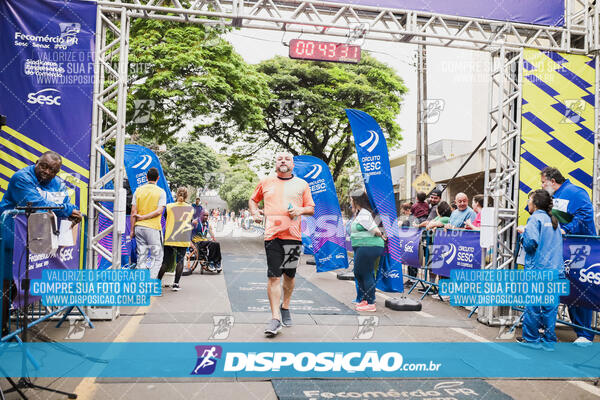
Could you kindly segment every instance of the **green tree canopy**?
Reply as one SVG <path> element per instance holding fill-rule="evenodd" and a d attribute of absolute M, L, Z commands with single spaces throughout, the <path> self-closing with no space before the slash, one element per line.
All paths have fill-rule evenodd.
<path fill-rule="evenodd" d="M 257 70 L 267 75 L 267 82 L 274 97 L 264 111 L 265 125 L 242 134 L 223 127 L 210 133 L 222 141 L 230 143 L 236 139 L 242 139 L 248 144 L 241 150 L 249 154 L 271 142 L 295 155 L 308 154 L 318 157 L 330 165 L 334 179 L 338 178 L 345 164 L 354 164 L 354 147 L 353 138 L 344 109 L 349 108 L 359 109 L 368 113 L 376 119 L 386 134 L 389 147 L 401 141 L 400 128 L 395 120 L 399 112 L 402 97 L 407 91 L 402 79 L 398 77 L 393 69 L 365 54 L 358 65 L 292 60 L 281 56 L 259 63 Z"/>
<path fill-rule="evenodd" d="M 176 190 L 176 188 L 182 186 L 198 188 L 205 187 L 212 189 L 216 188 L 215 171 L 219 170 L 220 164 L 214 151 L 202 143 L 197 141 L 189 141 L 179 143 L 160 155 L 165 175 L 168 181 L 171 190 Z"/>
<path fill-rule="evenodd" d="M 259 129 L 264 125 L 263 110 L 268 103 L 270 95 L 263 75 L 256 72 L 254 67 L 247 64 L 233 49 L 231 45 L 219 36 L 224 30 L 201 25 L 194 25 L 154 20 L 137 19 L 132 23 L 130 36 L 129 69 L 130 82 L 135 83 L 131 86 L 128 102 L 128 131 L 165 143 L 184 127 L 191 128 L 190 120 L 205 128 L 213 123 L 240 131 L 250 128 Z M 139 112 L 145 108 L 146 115 Z"/>
<path fill-rule="evenodd" d="M 250 168 L 247 162 L 234 157 L 229 160 L 230 165 L 225 174 L 223 183 L 219 189 L 219 196 L 226 201 L 229 209 L 238 212 L 240 209 L 247 208 L 249 199 L 258 183 L 258 177 Z"/>

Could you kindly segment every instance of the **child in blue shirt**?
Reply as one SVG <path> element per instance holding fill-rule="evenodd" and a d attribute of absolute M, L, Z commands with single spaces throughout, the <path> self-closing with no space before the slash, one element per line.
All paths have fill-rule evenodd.
<path fill-rule="evenodd" d="M 557 220 L 552 214 L 552 198 L 546 190 L 536 190 L 530 194 L 528 202 L 528 210 L 532 214 L 525 227 L 517 227 L 518 232 L 521 233 L 521 243 L 525 251 L 525 269 L 558 271 L 559 275 L 563 269 L 563 251 L 562 234 Z M 523 321 L 523 338 L 516 339 L 521 343 L 537 348 L 542 347 L 546 350 L 552 351 L 557 340 L 555 330 L 558 304 L 541 306 L 526 306 Z M 539 333 L 540 328 L 544 329 L 544 334 Z"/>

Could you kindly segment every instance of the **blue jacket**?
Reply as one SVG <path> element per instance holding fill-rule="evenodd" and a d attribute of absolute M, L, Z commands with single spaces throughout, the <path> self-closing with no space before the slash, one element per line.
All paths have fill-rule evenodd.
<path fill-rule="evenodd" d="M 596 231 L 594 220 L 594 212 L 592 203 L 589 196 L 586 191 L 582 188 L 573 184 L 567 179 L 554 194 L 553 197 L 554 204 L 553 209 L 553 213 L 561 223 L 561 227 L 567 234 L 596 236 Z"/>
<path fill-rule="evenodd" d="M 550 216 L 544 211 L 540 210 L 536 210 L 528 219 L 524 232 L 521 238 L 525 253 L 525 269 L 548 270 L 553 270 L 562 271 L 563 265 L 563 241 L 560 227 L 553 229 Z"/>
<path fill-rule="evenodd" d="M 8 187 L 0 204 L 0 214 L 6 210 L 13 209 L 17 206 L 26 206 L 29 201 L 35 207 L 52 207 L 63 206 L 64 208 L 60 210 L 53 210 L 57 217 L 62 218 L 68 218 L 77 207 L 70 202 L 65 182 L 61 178 L 56 177 L 46 185 L 41 184 L 36 177 L 34 170 L 34 165 L 23 168 L 16 172 L 11 178 L 9 182 Z"/>

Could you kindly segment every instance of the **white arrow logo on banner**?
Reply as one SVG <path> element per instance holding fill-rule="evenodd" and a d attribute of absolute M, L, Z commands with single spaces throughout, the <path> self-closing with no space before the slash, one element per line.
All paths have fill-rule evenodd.
<path fill-rule="evenodd" d="M 142 160 L 136 164 L 132 166 L 132 168 L 136 168 L 145 169 L 149 166 L 152 161 L 152 157 L 148 155 L 143 155 L 142 158 Z"/>
<path fill-rule="evenodd" d="M 313 167 L 309 173 L 305 175 L 305 178 L 313 179 L 317 178 L 320 174 L 322 170 L 322 166 L 317 164 L 314 164 Z"/>
<path fill-rule="evenodd" d="M 361 143 L 360 142 L 358 146 L 365 147 L 370 144 L 370 146 L 366 149 L 368 152 L 372 152 L 372 151 L 377 145 L 379 141 L 379 136 L 377 132 L 372 130 L 369 130 L 370 136 L 368 139 Z"/>
<path fill-rule="evenodd" d="M 450 264 L 454 259 L 456 255 L 456 247 L 453 243 L 449 244 L 449 248 L 442 256 L 446 264 Z"/>

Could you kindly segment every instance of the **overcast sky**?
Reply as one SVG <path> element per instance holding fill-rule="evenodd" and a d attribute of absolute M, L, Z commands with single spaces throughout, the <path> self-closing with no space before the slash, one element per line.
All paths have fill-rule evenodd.
<path fill-rule="evenodd" d="M 444 108 L 437 123 L 429 125 L 429 143 L 445 138 L 471 140 L 472 130 L 471 118 L 473 101 L 487 101 L 486 93 L 481 93 L 482 98 L 473 99 L 473 85 L 483 80 L 487 81 L 487 76 L 474 51 L 450 49 L 428 46 L 428 75 L 429 99 L 441 99 Z M 363 51 L 368 51 L 377 59 L 391 66 L 404 81 L 409 91 L 404 98 L 397 121 L 403 130 L 404 139 L 399 149 L 391 152 L 391 156 L 399 155 L 414 150 L 416 142 L 416 69 L 412 65 L 417 47 L 415 45 L 367 40 L 362 46 Z M 249 64 L 255 64 L 278 55 L 288 56 L 288 48 L 282 43 L 298 37 L 298 34 L 248 29 L 242 29 L 228 33 L 226 38 Z M 315 36 L 303 35 L 302 38 L 339 42 L 341 38 L 329 38 L 325 35 Z"/>

